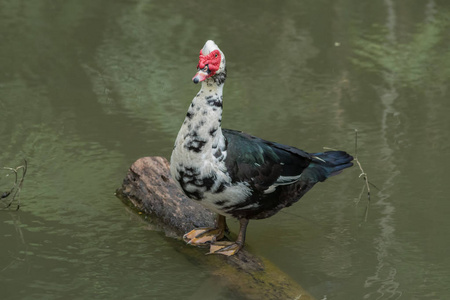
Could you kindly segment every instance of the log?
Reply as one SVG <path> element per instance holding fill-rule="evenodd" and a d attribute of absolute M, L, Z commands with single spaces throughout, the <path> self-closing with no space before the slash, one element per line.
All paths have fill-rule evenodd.
<path fill-rule="evenodd" d="M 182 235 L 196 227 L 214 227 L 215 215 L 195 201 L 188 199 L 178 187 L 170 176 L 169 163 L 164 157 L 145 157 L 136 161 L 130 168 L 123 182 L 122 187 L 118 189 L 116 194 L 122 201 L 141 213 L 146 214 L 153 224 L 155 224 L 178 244 L 176 248 L 191 260 L 208 267 L 213 275 L 220 276 L 223 281 L 227 283 L 233 291 L 248 299 L 314 299 L 300 285 L 265 258 L 254 255 L 243 249 L 233 256 L 229 257 L 218 255 L 205 255 L 207 249 L 187 245 L 180 247 L 182 240 Z"/>

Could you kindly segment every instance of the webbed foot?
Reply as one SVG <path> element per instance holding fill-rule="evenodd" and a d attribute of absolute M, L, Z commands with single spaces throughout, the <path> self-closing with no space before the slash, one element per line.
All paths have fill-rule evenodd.
<path fill-rule="evenodd" d="M 204 245 L 211 244 L 223 238 L 225 233 L 227 230 L 226 220 L 224 216 L 220 215 L 217 215 L 216 223 L 214 228 L 197 228 L 192 230 L 184 235 L 183 238 L 186 243 L 199 246 Z"/>
<path fill-rule="evenodd" d="M 239 250 L 243 248 L 245 241 L 246 230 L 248 223 L 248 219 L 240 218 L 242 219 L 239 219 L 240 224 L 240 228 L 238 236 L 236 242 L 229 242 L 227 241 L 217 242 L 210 245 L 210 252 L 207 254 L 220 254 L 224 255 L 229 256 L 235 255 Z"/>
<path fill-rule="evenodd" d="M 246 230 L 249 220 L 243 218 L 239 219 L 240 224 L 240 228 L 238 236 L 236 242 L 222 241 L 216 242 L 221 239 L 222 239 L 227 228 L 226 224 L 225 217 L 221 215 L 218 215 L 215 228 L 197 228 L 185 234 L 183 238 L 188 244 L 197 245 L 210 245 L 210 252 L 207 254 L 220 254 L 224 255 L 229 256 L 235 255 L 244 245 L 245 241 Z"/>
<path fill-rule="evenodd" d="M 220 241 L 210 245 L 210 252 L 207 254 L 220 254 L 228 256 L 236 255 L 235 254 L 244 246 L 236 242 Z"/>
<path fill-rule="evenodd" d="M 196 245 L 203 245 L 210 244 L 214 243 L 222 238 L 223 238 L 224 233 L 222 229 L 218 228 L 196 228 L 187 233 L 183 236 L 184 241 L 189 244 Z"/>

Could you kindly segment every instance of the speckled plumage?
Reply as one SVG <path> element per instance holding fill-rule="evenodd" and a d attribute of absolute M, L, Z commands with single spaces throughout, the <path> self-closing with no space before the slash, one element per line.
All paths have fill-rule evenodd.
<path fill-rule="evenodd" d="M 208 69 L 207 61 L 202 61 L 202 67 L 193 79 L 195 83 L 202 81 L 201 90 L 194 98 L 189 108 L 184 121 L 176 139 L 171 158 L 171 175 L 187 196 L 223 216 L 231 216 L 241 219 L 258 219 L 270 217 L 281 209 L 293 204 L 317 183 L 339 173 L 352 165 L 352 157 L 343 151 L 332 151 L 311 154 L 293 147 L 271 142 L 240 132 L 221 128 L 223 97 L 223 88 L 226 77 L 225 57 L 213 41 L 207 41 L 200 54 L 201 60 L 211 53 L 216 62 L 220 59 L 220 67 L 212 73 Z M 245 240 L 245 227 L 242 233 Z"/>

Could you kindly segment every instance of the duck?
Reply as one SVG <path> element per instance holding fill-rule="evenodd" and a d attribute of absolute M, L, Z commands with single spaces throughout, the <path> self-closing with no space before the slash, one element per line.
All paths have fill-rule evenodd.
<path fill-rule="evenodd" d="M 170 161 L 170 172 L 176 183 L 186 196 L 217 214 L 214 228 L 194 228 L 182 237 L 188 244 L 198 246 L 209 246 L 209 253 L 231 256 L 239 252 L 244 246 L 247 228 L 250 220 L 264 219 L 272 216 L 284 208 L 292 205 L 305 195 L 316 183 L 322 182 L 352 166 L 353 157 L 344 151 L 329 151 L 314 153 L 309 153 L 294 147 L 265 140 L 237 130 L 221 128 L 223 105 L 223 88 L 227 76 L 225 56 L 213 40 L 208 40 L 200 51 L 196 74 L 191 80 L 196 84 L 201 83 L 201 88 L 192 101 L 176 138 Z M 239 222 L 239 232 L 236 241 L 223 240 L 228 230 L 226 218 L 236 218 Z"/>

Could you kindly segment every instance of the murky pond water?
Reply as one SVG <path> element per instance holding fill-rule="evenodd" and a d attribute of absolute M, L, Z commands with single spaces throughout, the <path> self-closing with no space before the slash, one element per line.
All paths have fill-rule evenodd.
<path fill-rule="evenodd" d="M 365 196 L 357 203 L 363 184 L 357 166 L 313 189 L 301 202 L 267 220 L 250 222 L 247 248 L 270 259 L 319 299 L 450 299 L 450 217 L 448 170 L 450 166 L 449 114 L 450 52 L 450 4 L 445 1 L 264 1 L 252 3 L 241 1 L 51 1 L 1 1 L 0 6 L 0 166 L 15 167 L 28 160 L 28 172 L 20 195 L 21 209 L 0 210 L 0 293 L 3 299 L 237 299 L 232 289 L 181 254 L 176 247 L 188 247 L 152 230 L 114 196 L 129 166 L 139 157 L 157 155 L 169 157 L 175 137 L 189 104 L 199 87 L 192 84 L 199 50 L 207 39 L 214 39 L 227 56 L 229 78 L 225 86 L 223 125 L 310 151 L 319 151 L 325 146 L 355 152 L 354 128 L 359 130 L 358 156 L 373 185 L 367 217 Z M 8 190 L 12 174 L 5 169 L 0 178 L 1 192 Z"/>

